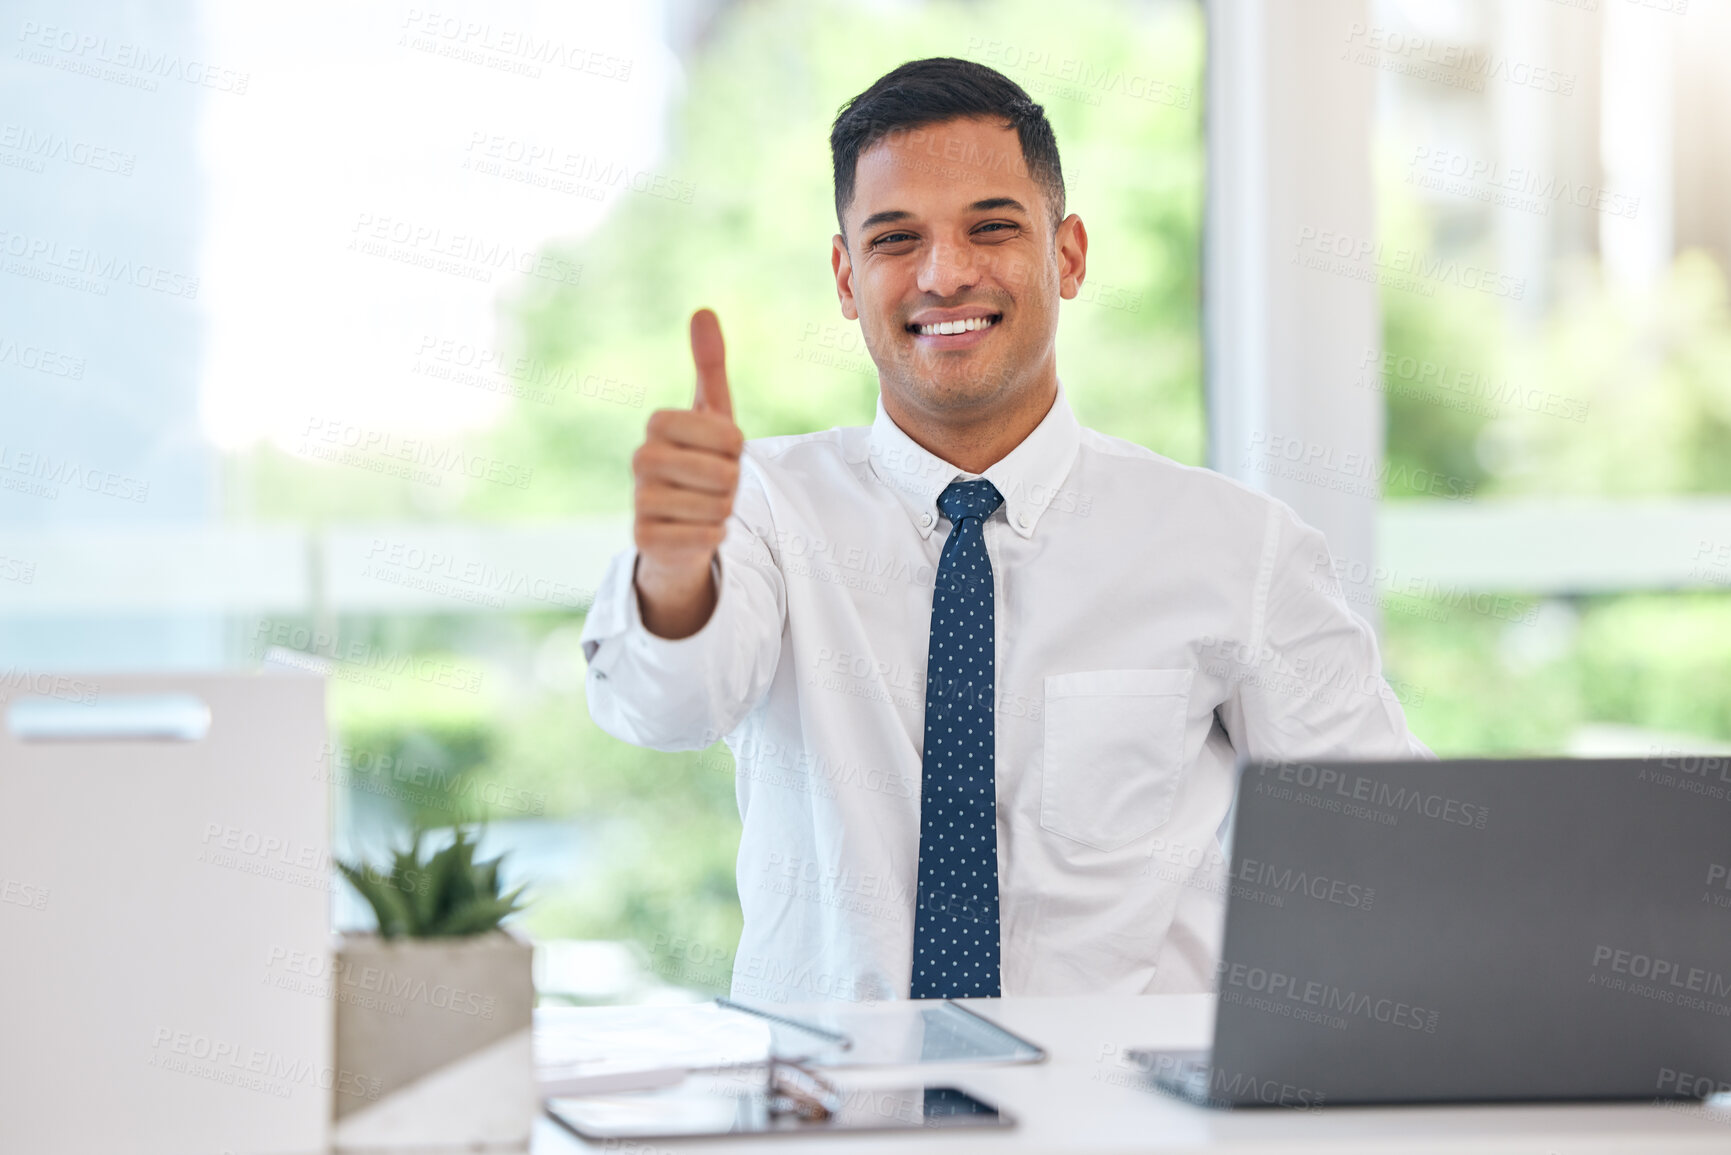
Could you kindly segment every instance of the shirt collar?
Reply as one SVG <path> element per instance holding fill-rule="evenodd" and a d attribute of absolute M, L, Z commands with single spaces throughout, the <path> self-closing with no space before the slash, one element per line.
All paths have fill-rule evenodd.
<path fill-rule="evenodd" d="M 1051 504 L 1071 470 L 1079 444 L 1079 427 L 1059 380 L 1053 405 L 1039 424 L 1012 451 L 979 475 L 971 474 L 935 456 L 915 442 L 887 415 L 880 392 L 869 440 L 869 465 L 874 475 L 897 495 L 922 537 L 929 537 L 942 518 L 936 499 L 953 480 L 985 476 L 1004 497 L 1003 511 L 1011 528 L 1026 539 L 1032 536 L 1042 512 Z"/>

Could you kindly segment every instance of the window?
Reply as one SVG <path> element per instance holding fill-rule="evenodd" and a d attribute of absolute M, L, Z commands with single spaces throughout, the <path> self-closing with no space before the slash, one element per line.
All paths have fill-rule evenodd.
<path fill-rule="evenodd" d="M 296 666 L 328 674 L 333 732 L 325 769 L 338 797 L 338 853 L 377 852 L 412 820 L 438 827 L 485 817 L 490 845 L 537 888 L 522 925 L 543 944 L 537 975 L 546 996 L 588 1001 L 694 997 L 727 989 L 739 924 L 732 758 L 723 745 L 688 755 L 637 750 L 599 732 L 584 712 L 580 621 L 606 559 L 629 541 L 629 459 L 652 408 L 690 404 L 685 318 L 700 304 L 717 308 L 728 338 L 737 419 L 750 437 L 870 422 L 876 379 L 855 325 L 840 318 L 827 260 L 833 221 L 827 131 L 839 104 L 896 64 L 921 55 L 967 56 L 1005 71 L 1047 107 L 1061 141 L 1071 209 L 1086 218 L 1094 244 L 1082 296 L 1064 307 L 1059 364 L 1081 421 L 1192 463 L 1204 459 L 1198 257 L 1202 194 L 1202 12 L 1196 0 L 876 4 L 774 0 L 756 4 L 443 7 L 316 5 L 291 22 L 226 5 L 150 17 L 107 3 L 67 21 L 23 20 L 8 72 L 23 98 L 0 129 L 0 248 L 0 670 L 72 670 Z M 364 906 L 339 890 L 338 926 L 364 922 Z"/>
<path fill-rule="evenodd" d="M 1380 547 L 1380 610 L 1390 666 L 1412 686 L 1409 720 L 1441 752 L 1460 755 L 1516 751 L 1647 754 L 1731 743 L 1731 715 L 1720 682 L 1731 633 L 1731 502 L 1730 316 L 1731 210 L 1721 192 L 1731 153 L 1723 63 L 1731 49 L 1731 14 L 1718 5 L 1622 0 L 1376 2 L 1366 25 L 1346 37 L 1347 65 L 1377 71 L 1377 251 L 1384 346 L 1352 384 L 1386 400 L 1389 473 Z"/>

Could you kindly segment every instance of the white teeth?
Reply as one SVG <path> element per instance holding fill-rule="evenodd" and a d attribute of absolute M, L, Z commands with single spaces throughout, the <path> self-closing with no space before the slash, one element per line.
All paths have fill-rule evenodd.
<path fill-rule="evenodd" d="M 917 327 L 920 334 L 925 336 L 948 335 L 969 331 L 974 331 L 990 327 L 994 322 L 993 317 L 970 318 L 963 321 L 951 321 Z"/>

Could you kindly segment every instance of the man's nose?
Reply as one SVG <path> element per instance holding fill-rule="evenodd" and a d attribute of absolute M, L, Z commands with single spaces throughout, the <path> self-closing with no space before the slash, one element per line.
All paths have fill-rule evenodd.
<path fill-rule="evenodd" d="M 980 278 L 981 268 L 971 247 L 963 243 L 939 239 L 932 242 L 919 268 L 917 286 L 922 292 L 934 296 L 948 298 L 974 286 Z"/>

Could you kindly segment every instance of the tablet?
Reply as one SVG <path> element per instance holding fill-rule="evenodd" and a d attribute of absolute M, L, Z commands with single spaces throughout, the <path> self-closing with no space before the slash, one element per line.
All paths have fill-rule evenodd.
<path fill-rule="evenodd" d="M 771 1114 L 760 1086 L 743 1086 L 736 1076 L 694 1076 L 679 1087 L 623 1094 L 548 1099 L 545 1112 L 560 1125 L 587 1141 L 670 1139 L 742 1135 L 846 1133 L 966 1128 L 1013 1128 L 1013 1117 L 968 1092 L 952 1086 L 847 1089 L 841 1092 L 840 1108 L 823 1121 L 809 1121 L 792 1114 Z"/>

